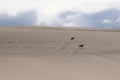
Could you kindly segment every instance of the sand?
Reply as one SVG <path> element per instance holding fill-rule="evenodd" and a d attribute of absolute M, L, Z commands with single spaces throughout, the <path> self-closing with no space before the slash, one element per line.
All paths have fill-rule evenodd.
<path fill-rule="evenodd" d="M 39 28 L 29 27 L 31 28 L 25 27 L 1 27 L 0 30 L 0 80 L 120 80 L 120 33 L 119 31 L 111 30 L 106 30 L 86 29 L 64 28 Z M 79 46 L 80 44 L 84 44 L 84 48 L 80 48 Z M 75 39 L 74 40 L 70 40 L 74 35 Z"/>

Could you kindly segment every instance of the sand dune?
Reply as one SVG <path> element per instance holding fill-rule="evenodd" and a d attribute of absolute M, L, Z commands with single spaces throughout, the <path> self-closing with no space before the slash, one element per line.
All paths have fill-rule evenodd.
<path fill-rule="evenodd" d="M 1 27 L 0 30 L 0 80 L 119 80 L 120 78 L 120 68 L 119 70 L 120 64 L 120 34 L 119 30 L 108 30 L 88 29 L 66 28 L 29 28 L 25 27 L 19 28 L 10 27 L 12 28 L 5 27 Z M 80 48 L 79 45 L 81 44 L 85 44 L 84 48 Z M 75 39 L 74 40 L 70 40 L 74 35 Z"/>

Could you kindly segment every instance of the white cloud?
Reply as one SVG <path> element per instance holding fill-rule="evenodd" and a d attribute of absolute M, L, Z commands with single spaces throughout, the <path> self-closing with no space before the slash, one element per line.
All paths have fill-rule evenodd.
<path fill-rule="evenodd" d="M 112 22 L 112 21 L 108 19 L 106 19 L 101 22 L 107 24 L 113 23 Z"/>
<path fill-rule="evenodd" d="M 16 12 L 21 12 L 33 9 L 40 10 L 40 11 L 42 10 L 45 14 L 49 15 L 53 15 L 52 16 L 56 14 L 57 13 L 61 12 L 62 10 L 75 8 L 85 12 L 92 12 L 99 11 L 105 9 L 109 7 L 120 7 L 118 3 L 119 0 L 51 0 L 53 1 L 49 0 L 0 0 L 0 12 L 3 11 L 3 12 L 7 12 L 13 14 L 18 13 Z"/>
<path fill-rule="evenodd" d="M 68 27 L 77 27 L 77 25 L 73 22 L 69 23 L 65 23 L 61 25 L 63 26 Z"/>
<path fill-rule="evenodd" d="M 56 18 L 57 15 L 62 12 L 66 10 L 75 10 L 87 13 L 93 13 L 101 11 L 108 8 L 120 8 L 120 4 L 119 6 L 120 1 L 118 0 L 0 0 L 0 14 L 2 13 L 6 13 L 6 14 L 14 16 L 20 13 L 21 12 L 27 12 L 31 10 L 36 10 L 37 12 L 38 18 L 38 22 L 37 22 L 38 24 L 42 22 L 49 24 L 51 24 L 52 19 Z M 76 21 L 73 19 L 76 19 L 77 15 L 76 13 L 75 15 L 70 16 L 72 15 L 67 16 L 67 19 L 69 20 Z M 109 21 L 102 21 L 105 22 L 109 23 Z M 61 24 L 62 22 L 59 18 L 60 22 Z"/>

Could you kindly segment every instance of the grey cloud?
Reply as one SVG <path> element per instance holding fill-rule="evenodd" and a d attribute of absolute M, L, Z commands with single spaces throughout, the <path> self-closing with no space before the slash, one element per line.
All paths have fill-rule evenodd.
<path fill-rule="evenodd" d="M 19 13 L 18 15 L 14 16 L 10 16 L 6 14 L 0 14 L 0 26 L 27 26 L 36 25 L 37 19 L 37 15 L 36 11 L 30 11 L 23 13 Z"/>
<path fill-rule="evenodd" d="M 50 22 L 52 23 L 47 23 L 44 21 L 41 22 L 40 25 L 49 26 L 71 26 L 75 27 L 73 26 L 84 27 L 89 27 L 93 28 L 91 27 L 101 28 L 108 27 L 117 29 L 120 28 L 120 10 L 118 9 L 109 9 L 105 10 L 91 14 L 84 13 L 80 11 L 75 11 L 71 10 L 65 11 L 61 13 L 55 18 Z M 0 26 L 30 26 L 34 25 L 33 26 L 37 25 L 38 17 L 37 12 L 33 10 L 34 11 L 23 12 L 25 13 L 19 13 L 18 15 L 14 16 L 10 16 L 6 14 L 0 14 Z"/>
<path fill-rule="evenodd" d="M 72 23 L 72 26 L 85 27 L 91 27 L 102 28 L 106 27 L 115 28 L 120 28 L 120 10 L 118 9 L 108 9 L 106 10 L 102 10 L 104 11 L 94 13 L 92 14 L 88 14 L 78 11 L 72 12 L 74 11 L 67 11 L 63 12 L 60 14 L 59 15 L 56 19 L 54 19 L 52 24 L 56 26 L 63 26 L 65 25 L 66 27 L 66 24 L 70 24 L 71 25 Z"/>

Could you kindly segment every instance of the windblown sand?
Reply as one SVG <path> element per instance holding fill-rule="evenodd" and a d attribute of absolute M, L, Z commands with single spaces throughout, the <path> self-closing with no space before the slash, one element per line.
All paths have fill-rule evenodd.
<path fill-rule="evenodd" d="M 120 33 L 119 31 L 105 30 L 93 30 L 67 29 L 61 28 L 63 29 L 51 28 L 13 28 L 4 27 L 6 28 L 1 27 L 0 30 L 0 80 L 120 80 Z M 81 44 L 85 44 L 84 48 L 80 48 L 79 45 Z M 74 35 L 75 39 L 74 40 L 70 40 Z"/>

